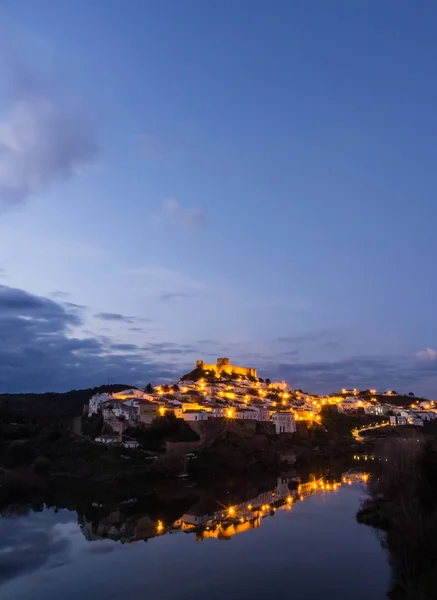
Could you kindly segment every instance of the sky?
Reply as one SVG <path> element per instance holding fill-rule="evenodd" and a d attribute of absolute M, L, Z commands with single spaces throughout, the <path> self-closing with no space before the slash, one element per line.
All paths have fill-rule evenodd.
<path fill-rule="evenodd" d="M 210 361 L 225 355 L 235 363 L 258 368 L 260 376 L 287 380 L 291 386 L 322 393 L 348 387 L 391 389 L 437 397 L 436 240 L 437 81 L 436 4 L 428 1 L 268 0 L 129 0 L 74 0 L 0 0 L 0 392 L 64 390 L 114 382 L 136 385 L 171 380 L 191 369 L 198 357 Z"/>

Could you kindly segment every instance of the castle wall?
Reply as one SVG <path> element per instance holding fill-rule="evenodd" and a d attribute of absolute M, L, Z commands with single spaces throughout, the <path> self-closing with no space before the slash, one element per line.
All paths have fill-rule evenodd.
<path fill-rule="evenodd" d="M 232 365 L 222 366 L 221 371 L 222 371 L 228 374 L 234 374 L 244 376 L 252 376 L 256 377 L 256 370 L 254 369 L 237 366 Z"/>
<path fill-rule="evenodd" d="M 215 364 L 210 364 L 202 363 L 202 365 L 200 365 L 200 368 L 205 371 L 216 371 L 217 369 L 217 365 Z"/>
<path fill-rule="evenodd" d="M 205 371 L 209 371 L 222 372 L 226 373 L 230 375 L 234 374 L 243 376 L 248 377 L 248 376 L 257 377 L 257 373 L 256 369 L 238 366 L 230 365 L 228 359 L 218 359 L 217 364 L 206 364 L 199 360 L 195 365 Z"/>

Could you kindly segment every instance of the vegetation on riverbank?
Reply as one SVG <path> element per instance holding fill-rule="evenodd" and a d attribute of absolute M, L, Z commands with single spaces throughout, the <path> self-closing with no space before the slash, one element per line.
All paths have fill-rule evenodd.
<path fill-rule="evenodd" d="M 437 594 L 437 448 L 434 437 L 415 434 L 385 441 L 381 450 L 389 459 L 377 465 L 368 487 L 369 495 L 357 515 L 358 522 L 384 530 L 383 545 L 389 550 L 393 574 L 393 585 L 389 596 L 396 600 L 435 600 Z"/>

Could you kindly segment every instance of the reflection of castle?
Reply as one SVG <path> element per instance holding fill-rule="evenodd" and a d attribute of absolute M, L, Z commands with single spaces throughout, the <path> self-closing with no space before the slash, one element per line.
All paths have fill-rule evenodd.
<path fill-rule="evenodd" d="M 229 358 L 218 358 L 216 364 L 206 364 L 201 360 L 197 360 L 196 364 L 196 368 L 201 369 L 204 371 L 212 371 L 218 374 L 225 373 L 229 375 L 238 375 L 246 377 L 257 377 L 257 371 L 253 368 L 249 368 L 238 366 L 231 365 Z"/>
<path fill-rule="evenodd" d="M 228 506 L 216 504 L 216 510 L 206 510 L 201 500 L 189 509 L 178 519 L 167 525 L 160 520 L 153 520 L 149 515 L 126 511 L 119 507 L 95 521 L 88 520 L 83 516 L 78 517 L 84 536 L 90 541 L 106 538 L 124 543 L 128 542 L 133 543 L 139 540 L 145 540 L 162 534 L 183 532 L 195 534 L 197 541 L 212 538 L 229 541 L 234 535 L 260 527 L 263 518 L 274 515 L 277 510 L 290 510 L 296 500 L 302 500 L 310 496 L 334 491 L 343 485 L 361 481 L 366 482 L 369 476 L 364 473 L 346 472 L 340 482 L 313 477 L 290 490 L 291 480 L 279 477 L 276 486 L 269 491 L 265 491 L 238 504 Z"/>

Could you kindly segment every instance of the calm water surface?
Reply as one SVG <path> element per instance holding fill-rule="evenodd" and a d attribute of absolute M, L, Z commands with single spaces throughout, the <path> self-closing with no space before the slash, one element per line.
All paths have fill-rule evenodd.
<path fill-rule="evenodd" d="M 277 488 L 269 509 L 249 515 L 242 503 L 230 508 L 219 502 L 218 511 L 224 510 L 224 519 L 217 523 L 218 514 L 202 508 L 199 503 L 194 507 L 185 506 L 179 516 L 176 509 L 171 526 L 149 514 L 137 514 L 134 503 L 109 510 L 94 506 L 76 511 L 47 509 L 22 516 L 12 515 L 0 520 L 0 595 L 3 600 L 48 600 L 89 598 L 104 600 L 127 597 L 131 600 L 147 598 L 165 600 L 219 600 L 266 600 L 276 598 L 303 600 L 384 599 L 389 586 L 390 574 L 386 555 L 374 530 L 356 523 L 355 515 L 364 493 L 363 484 L 341 485 L 335 491 L 302 497 L 293 490 L 293 497 Z M 268 490 L 257 499 L 259 504 L 273 494 Z M 244 502 L 256 501 L 245 497 Z"/>

